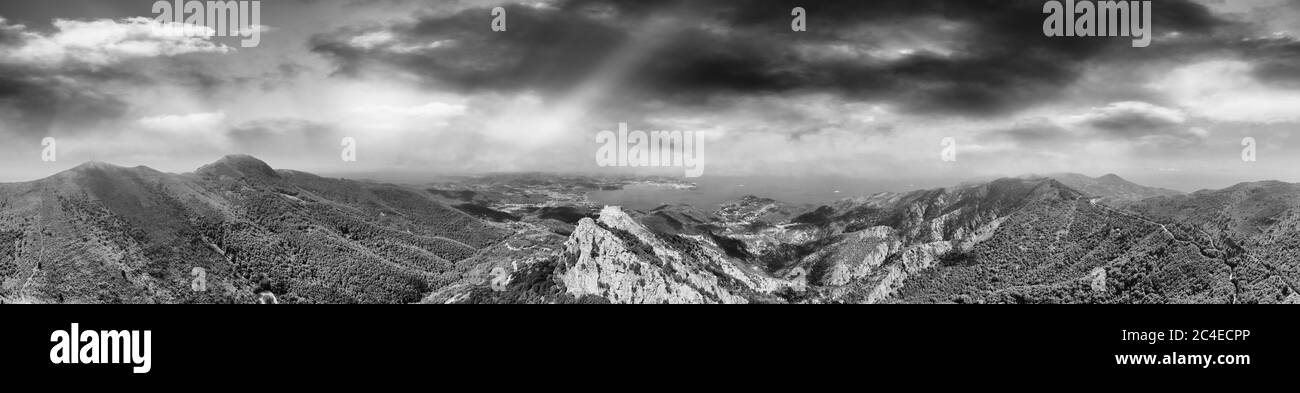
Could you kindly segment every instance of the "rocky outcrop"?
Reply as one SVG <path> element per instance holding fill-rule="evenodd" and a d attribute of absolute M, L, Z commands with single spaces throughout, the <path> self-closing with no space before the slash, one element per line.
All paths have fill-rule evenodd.
<path fill-rule="evenodd" d="M 811 264 L 820 268 L 815 270 L 823 273 L 817 279 L 819 285 L 834 286 L 844 286 L 856 279 L 868 276 L 883 264 L 889 256 L 899 251 L 902 244 L 893 228 L 880 226 L 850 234 L 846 238 L 807 258 Z"/>
<path fill-rule="evenodd" d="M 1107 281 L 1106 269 L 1103 267 L 1097 267 L 1091 271 L 1087 278 L 1090 288 L 1094 291 L 1100 293 L 1105 293 L 1107 290 Z"/>
<path fill-rule="evenodd" d="M 600 226 L 588 217 L 579 222 L 570 238 L 564 245 L 564 253 L 569 256 L 571 261 L 559 276 L 568 293 L 576 296 L 591 295 L 603 297 L 615 303 L 706 303 L 705 296 L 698 290 L 677 282 L 665 268 L 663 261 L 630 249 L 619 236 Z"/>
<path fill-rule="evenodd" d="M 868 294 L 866 298 L 866 303 L 876 303 L 893 295 L 907 277 L 932 267 L 938 263 L 940 257 L 953 249 L 951 242 L 941 241 L 912 247 L 901 253 L 897 262 L 888 266 L 880 280 Z"/>
<path fill-rule="evenodd" d="M 743 294 L 753 292 L 769 292 L 779 287 L 777 280 L 749 273 L 724 258 L 721 253 L 698 244 L 699 249 L 682 250 L 687 247 L 674 246 L 647 229 L 617 207 L 605 207 L 596 221 L 586 217 L 580 221 L 564 247 L 563 253 L 567 261 L 559 277 L 569 293 L 576 296 L 591 295 L 599 296 L 615 303 L 746 303 L 750 300 Z"/>

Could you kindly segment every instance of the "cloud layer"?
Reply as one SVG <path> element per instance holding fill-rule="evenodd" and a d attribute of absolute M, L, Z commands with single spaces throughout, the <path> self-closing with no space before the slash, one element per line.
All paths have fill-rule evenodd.
<path fill-rule="evenodd" d="M 431 85 L 471 91 L 483 90 L 514 91 L 533 89 L 558 92 L 574 88 L 613 63 L 625 62 L 617 93 L 688 102 L 715 95 L 825 91 L 856 100 L 884 100 L 912 112 L 972 115 L 1002 114 L 1059 97 L 1064 87 L 1076 81 L 1086 60 L 1126 45 L 1122 40 L 1060 40 L 1040 35 L 1041 7 L 1033 2 L 977 1 L 895 1 L 837 2 L 811 7 L 810 32 L 790 32 L 791 9 L 803 3 L 795 1 L 752 1 L 728 2 L 565 1 L 541 6 L 517 5 L 507 7 L 510 29 L 503 34 L 484 28 L 488 8 L 472 8 L 449 14 L 428 14 L 408 23 L 339 31 L 315 36 L 312 50 L 334 60 L 341 74 L 353 76 L 369 71 L 408 73 Z M 1158 22 L 1187 34 L 1204 34 L 1222 23 L 1195 3 L 1162 1 Z"/>
<path fill-rule="evenodd" d="M 1067 38 L 1042 36 L 1042 1 L 971 1 L 906 0 L 805 2 L 774 0 L 728 1 L 564 0 L 433 3 L 388 0 L 341 2 L 288 1 L 264 4 L 264 22 L 270 26 L 260 47 L 234 49 L 209 36 L 171 36 L 155 29 L 137 5 L 109 1 L 96 10 L 10 3 L 0 5 L 0 81 L 0 135 L 21 143 L 3 148 L 27 174 L 51 171 L 29 162 L 41 137 L 54 135 L 66 141 L 69 164 L 92 158 L 183 171 L 228 152 L 253 153 L 279 166 L 331 172 L 398 170 L 462 173 L 527 170 L 595 172 L 593 135 L 625 121 L 634 128 L 695 131 L 705 134 L 710 175 L 836 175 L 903 178 L 1014 175 L 1031 172 L 1223 171 L 1243 180 L 1291 173 L 1300 159 L 1285 158 L 1300 118 L 1300 9 L 1288 1 L 1155 0 L 1154 37 L 1149 48 L 1132 48 L 1129 38 Z M 1247 135 L 1276 150 L 1252 167 L 1232 163 Z M 948 136 L 960 142 L 960 165 L 938 162 L 939 141 Z M 357 138 L 361 161 L 347 164 L 338 160 L 339 138 Z M 507 10 L 507 32 L 492 32 L 490 8 L 501 4 Z M 792 7 L 807 9 L 807 32 L 790 31 Z"/>

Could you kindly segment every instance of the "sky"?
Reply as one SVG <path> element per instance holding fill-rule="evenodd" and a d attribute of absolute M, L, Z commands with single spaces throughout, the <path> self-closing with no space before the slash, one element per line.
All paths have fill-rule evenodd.
<path fill-rule="evenodd" d="M 1269 179 L 1300 181 L 1300 0 L 1154 0 L 1151 46 L 1134 48 L 1129 37 L 1045 37 L 1043 0 L 713 1 L 373 1 L 263 0 L 258 47 L 242 47 L 235 37 L 177 36 L 152 27 L 152 1 L 0 1 L 0 181 L 31 181 L 91 160 L 181 173 L 233 153 L 252 154 L 276 167 L 334 174 L 387 172 L 445 174 L 535 171 L 597 174 L 621 170 L 596 166 L 597 134 L 626 122 L 631 129 L 692 131 L 701 134 L 706 176 L 835 176 L 866 179 L 951 179 L 1074 172 L 1097 176 L 1112 172 L 1142 183 L 1187 191 Z M 43 137 L 57 140 L 57 162 L 41 161 Z M 941 161 L 942 139 L 952 137 L 957 143 L 957 161 Z M 790 30 L 793 7 L 807 10 L 807 31 Z M 340 160 L 343 137 L 357 140 L 357 161 Z M 1242 139 L 1257 141 L 1257 162 L 1242 162 Z M 506 9 L 506 32 L 492 31 L 492 7 Z"/>

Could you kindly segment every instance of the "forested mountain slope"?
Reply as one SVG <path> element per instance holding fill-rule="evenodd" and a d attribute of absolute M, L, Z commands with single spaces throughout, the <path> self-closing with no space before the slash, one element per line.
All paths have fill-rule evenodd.
<path fill-rule="evenodd" d="M 323 178 L 299 172 L 277 171 L 249 156 L 229 156 L 187 175 L 164 174 L 145 167 L 126 168 L 100 163 L 90 163 L 39 181 L 0 185 L 0 232 L 5 248 L 0 250 L 0 295 L 8 302 L 252 302 L 260 292 L 271 292 L 283 302 L 413 302 L 435 287 L 460 279 L 458 263 L 509 233 L 427 198 L 419 191 L 396 186 Z M 207 288 L 194 286 L 201 274 Z"/>

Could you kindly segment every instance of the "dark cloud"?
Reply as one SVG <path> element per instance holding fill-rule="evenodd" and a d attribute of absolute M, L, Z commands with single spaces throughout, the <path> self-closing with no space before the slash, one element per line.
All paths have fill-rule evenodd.
<path fill-rule="evenodd" d="M 1029 119 L 1018 123 L 1008 128 L 994 130 L 984 133 L 981 138 L 996 142 L 1009 142 L 1022 147 L 1039 147 L 1057 145 L 1072 139 L 1072 134 L 1064 128 L 1046 119 Z"/>
<path fill-rule="evenodd" d="M 342 73 L 352 74 L 369 65 L 388 65 L 416 72 L 452 86 L 465 89 L 497 89 L 527 87 L 555 87 L 571 85 L 593 71 L 603 57 L 628 40 L 625 32 L 615 26 L 602 24 L 586 18 L 566 19 L 569 15 L 513 5 L 508 11 L 510 32 L 494 34 L 488 29 L 489 9 L 473 9 L 445 17 L 426 18 L 415 24 L 392 27 L 388 30 L 355 29 L 328 36 L 318 36 L 312 39 L 313 51 L 326 54 L 337 60 Z M 359 37 L 385 30 L 396 36 L 393 42 L 379 42 L 368 48 Z M 439 42 L 447 43 L 445 48 L 423 48 Z"/>
<path fill-rule="evenodd" d="M 1137 133 L 1148 133 L 1154 130 L 1180 126 L 1186 122 L 1185 115 L 1179 111 L 1141 102 L 1122 102 L 1113 104 L 1100 108 L 1095 108 L 1087 114 L 1080 116 L 1079 120 L 1083 124 L 1097 129 L 1111 132 L 1120 135 L 1127 135 Z"/>
<path fill-rule="evenodd" d="M 1205 131 L 1191 125 L 1186 115 L 1183 111 L 1143 102 L 1129 101 L 1112 103 L 1104 107 L 1094 108 L 1087 113 L 1074 118 L 1085 130 L 1093 131 L 1083 136 L 1090 138 L 1102 138 L 1151 144 L 1158 147 L 1174 148 L 1190 146 L 1202 143 L 1209 134 Z"/>
<path fill-rule="evenodd" d="M 57 122 L 74 129 L 87 126 L 104 120 L 120 118 L 130 108 L 125 101 L 68 79 L 54 78 L 39 71 L 23 67 L 0 66 L 0 112 L 11 131 L 20 136 L 37 138 L 49 135 L 52 126 Z"/>
<path fill-rule="evenodd" d="M 1215 29 L 1231 23 L 1218 17 L 1205 6 L 1191 2 L 1154 0 L 1153 5 L 1152 20 L 1156 34 L 1160 35 L 1170 32 L 1177 32 L 1185 34 L 1203 34 L 1212 33 Z"/>
<path fill-rule="evenodd" d="M 263 62 L 265 68 L 238 64 L 240 60 L 214 57 L 212 53 L 235 53 L 139 31 L 130 19 L 91 19 L 55 24 L 45 28 L 17 24 L 16 20 L 0 17 L 0 132 L 3 136 L 33 139 L 56 134 L 60 136 L 83 135 L 121 129 L 127 116 L 141 108 L 147 113 L 155 103 L 130 103 L 132 92 L 159 89 L 172 89 L 189 93 L 199 101 L 218 102 L 234 94 L 253 88 L 269 91 L 285 86 L 307 71 L 307 67 L 286 56 Z M 120 39 L 100 45 L 90 45 L 59 36 L 70 31 L 71 35 L 82 38 L 108 36 Z M 47 12 L 42 7 L 28 7 L 35 11 Z"/>
<path fill-rule="evenodd" d="M 171 58 L 151 59 L 142 62 L 132 75 L 118 75 L 118 81 L 130 80 L 134 83 L 147 85 L 154 84 L 167 84 L 173 86 L 181 86 L 201 97 L 212 98 L 224 92 L 237 91 L 246 87 L 254 87 L 264 91 L 270 91 L 286 86 L 310 69 L 292 60 L 282 59 L 275 62 L 268 62 L 268 67 L 236 71 L 230 70 L 227 64 L 197 55 L 188 55 Z"/>
<path fill-rule="evenodd" d="M 41 137 L 49 135 L 57 128 L 63 133 L 78 133 L 92 129 L 97 125 L 121 119 L 133 108 L 121 94 L 121 88 L 158 86 L 164 84 L 183 87 L 203 96 L 212 96 L 218 89 L 240 81 L 220 76 L 203 63 L 180 57 L 160 61 L 153 59 L 130 60 L 114 67 L 87 68 L 76 65 L 49 66 L 6 64 L 0 63 L 0 113 L 12 132 L 29 137 Z"/>
<path fill-rule="evenodd" d="M 0 46 L 10 46 L 18 44 L 22 42 L 21 29 L 18 28 L 7 23 L 8 21 L 0 14 Z"/>
<path fill-rule="evenodd" d="M 1256 78 L 1271 85 L 1280 85 L 1292 88 L 1300 88 L 1300 41 L 1287 37 L 1279 37 L 1274 39 L 1258 40 L 1247 51 L 1247 55 L 1253 57 L 1256 65 L 1255 72 Z"/>
<path fill-rule="evenodd" d="M 418 75 L 429 83 L 465 90 L 511 90 L 536 89 L 554 92 L 568 89 L 601 70 L 600 66 L 634 45 L 655 45 L 632 68 L 620 85 L 619 94 L 641 94 L 661 99 L 688 101 L 716 94 L 806 91 L 830 91 L 852 99 L 893 101 L 905 109 L 918 112 L 988 115 L 1022 109 L 1055 97 L 1078 78 L 1085 62 L 1103 52 L 1129 49 L 1129 39 L 1067 39 L 1042 36 L 1042 1 L 853 1 L 814 3 L 787 1 L 696 2 L 578 0 L 559 3 L 555 8 L 508 6 L 509 32 L 495 33 L 489 30 L 489 9 L 469 9 L 454 14 L 425 16 L 414 24 L 349 29 L 313 37 L 312 50 L 333 60 L 343 76 L 374 69 L 395 69 Z M 1157 28 L 1194 34 L 1209 32 L 1222 23 L 1201 6 L 1187 1 L 1158 1 L 1154 17 Z M 913 36 L 911 44 L 935 43 L 947 47 L 939 51 L 922 48 L 896 56 L 884 53 L 897 35 Z M 808 33 L 790 32 L 790 10 L 797 5 L 808 9 Z M 673 20 L 671 27 L 647 33 L 639 30 L 643 24 L 665 19 Z M 666 35 L 658 42 L 650 35 Z"/>
<path fill-rule="evenodd" d="M 31 138 L 44 137 L 57 131 L 65 135 L 86 132 L 102 124 L 120 119 L 131 111 L 131 105 L 121 95 L 123 90 L 163 85 L 186 87 L 199 92 L 211 91 L 227 83 L 212 67 L 197 58 L 201 52 L 216 52 L 216 47 L 195 46 L 174 40 L 149 30 L 140 30 L 137 21 L 103 19 L 55 23 L 52 28 L 38 29 L 0 16 L 0 120 L 8 134 Z M 95 39 L 110 36 L 109 40 L 92 46 L 85 43 L 88 38 Z M 58 36 L 64 32 L 79 38 L 70 40 Z M 40 12 L 41 7 L 26 7 Z"/>
<path fill-rule="evenodd" d="M 1129 101 L 1113 103 L 1103 107 L 1093 108 L 1085 113 L 1056 120 L 1041 118 L 1024 119 L 1009 127 L 982 132 L 981 137 L 993 142 L 1009 142 L 1019 147 L 1046 148 L 1054 147 L 1058 150 L 1067 150 L 1078 144 L 1094 141 L 1119 141 L 1150 145 L 1154 147 L 1179 148 L 1201 144 L 1208 136 L 1208 132 L 1192 125 L 1184 112 L 1144 102 Z"/>

